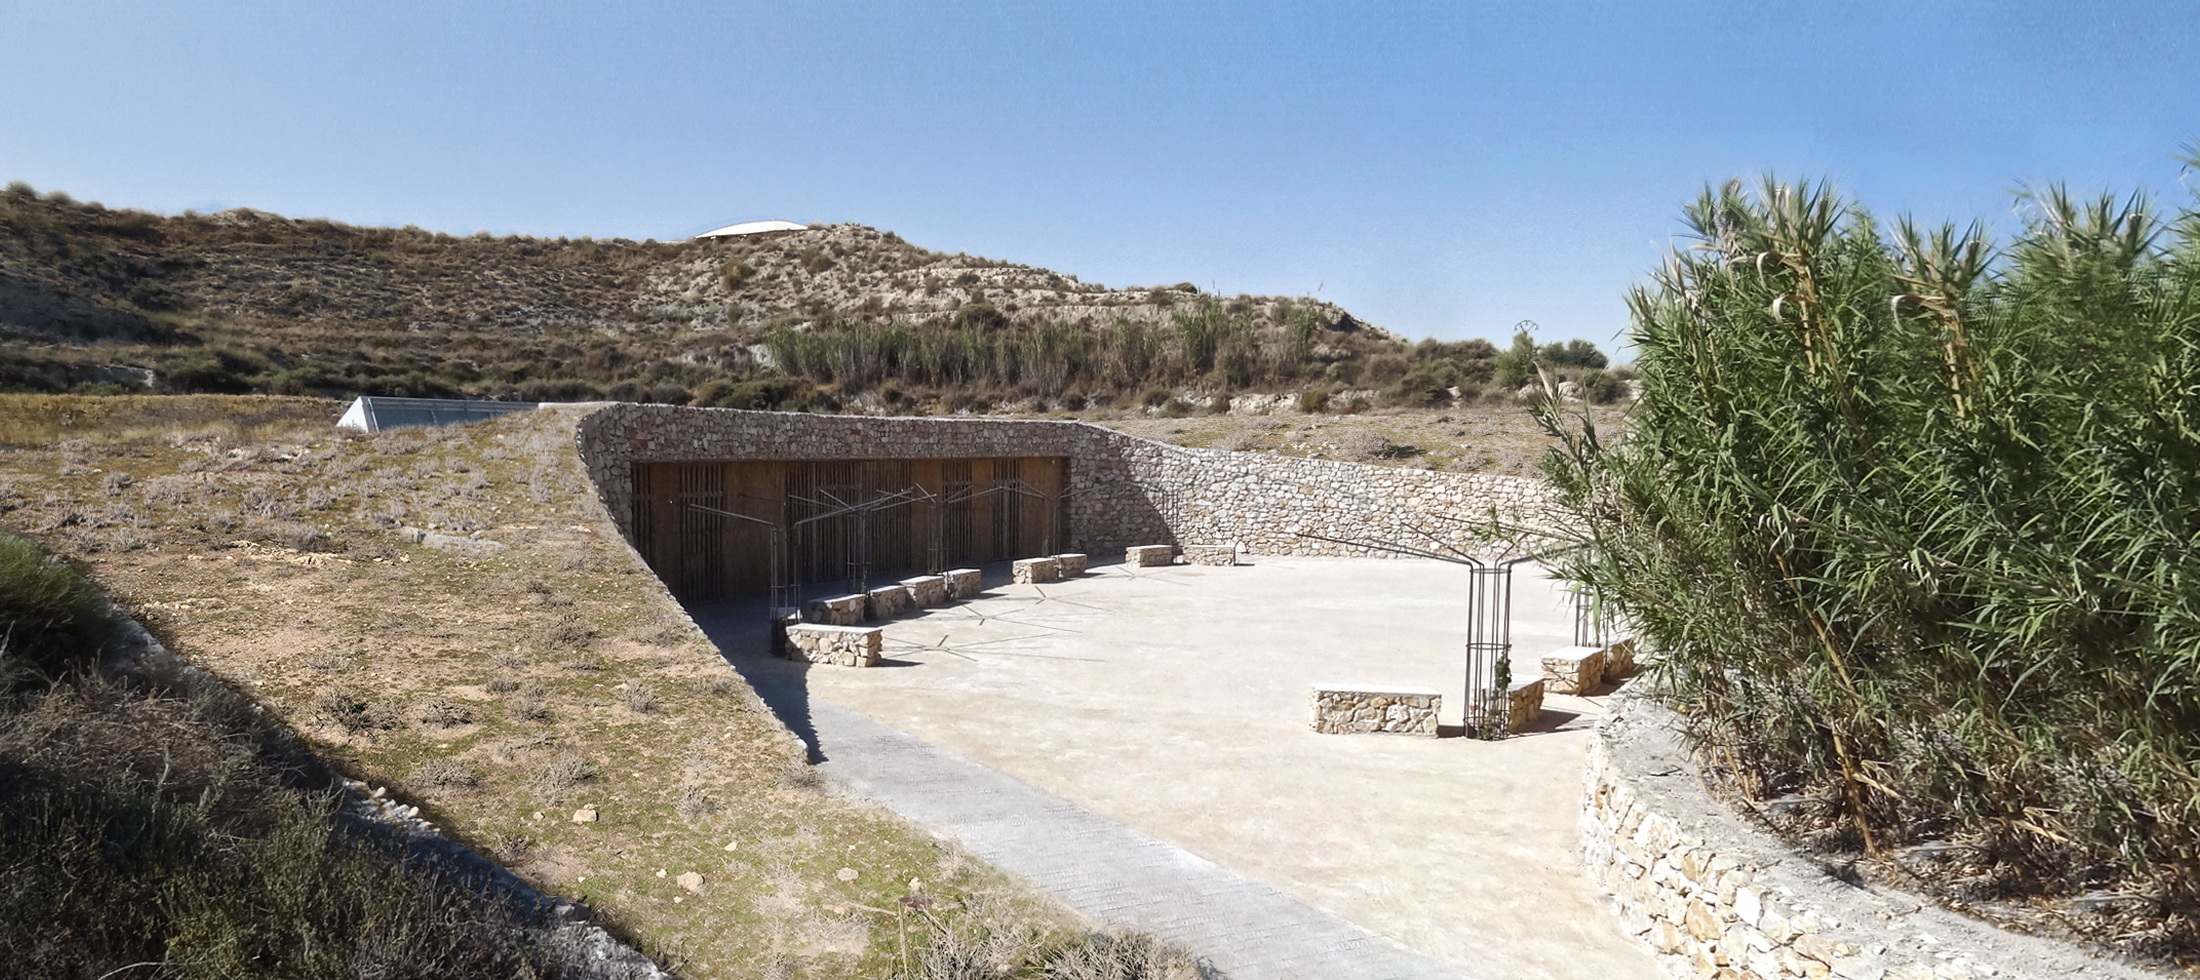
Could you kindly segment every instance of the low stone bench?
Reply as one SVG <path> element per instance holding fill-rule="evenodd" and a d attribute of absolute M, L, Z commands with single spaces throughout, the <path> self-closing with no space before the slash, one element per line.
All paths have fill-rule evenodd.
<path fill-rule="evenodd" d="M 1165 545 L 1132 546 L 1126 549 L 1125 563 L 1134 567 L 1151 567 L 1172 565 L 1176 554 L 1173 546 Z"/>
<path fill-rule="evenodd" d="M 1087 555 L 1079 553 L 1066 553 L 1052 556 L 1057 563 L 1059 576 L 1064 579 L 1076 577 L 1085 574 L 1087 567 Z"/>
<path fill-rule="evenodd" d="M 950 599 L 968 599 L 976 596 L 983 590 L 982 571 L 978 569 L 965 568 L 947 571 L 944 575 L 948 595 Z"/>
<path fill-rule="evenodd" d="M 1605 648 L 1589 646 L 1568 646 L 1546 655 L 1541 660 L 1546 692 L 1566 694 L 1586 694 L 1602 683 L 1606 659 Z"/>
<path fill-rule="evenodd" d="M 870 617 L 874 619 L 888 619 L 907 611 L 915 605 L 911 590 L 905 586 L 896 584 L 872 589 L 867 593 Z"/>
<path fill-rule="evenodd" d="M 1512 682 L 1507 691 L 1507 726 L 1509 732 L 1521 732 L 1538 721 L 1543 710 L 1544 679 L 1539 677 Z"/>
<path fill-rule="evenodd" d="M 774 607 L 770 612 L 769 643 L 769 652 L 775 657 L 788 658 L 793 656 L 787 635 L 788 627 L 804 622 L 800 610 L 792 607 Z"/>
<path fill-rule="evenodd" d="M 1017 560 L 1012 563 L 1012 581 L 1017 584 L 1028 584 L 1047 583 L 1057 581 L 1059 577 L 1059 565 L 1055 558 L 1035 558 Z"/>
<path fill-rule="evenodd" d="M 804 621 L 811 624 L 852 626 L 864 622 L 869 614 L 869 596 L 859 593 L 813 600 L 805 606 L 802 616 Z"/>
<path fill-rule="evenodd" d="M 943 604 L 949 601 L 947 581 L 943 575 L 917 577 L 901 580 L 900 585 L 910 591 L 913 607 L 924 608 Z"/>
<path fill-rule="evenodd" d="M 1237 562 L 1237 550 L 1235 545 L 1203 545 L 1193 544 L 1184 546 L 1184 556 L 1188 564 L 1215 566 L 1234 566 Z"/>
<path fill-rule="evenodd" d="M 853 667 L 873 667 L 879 662 L 882 646 L 882 628 L 801 623 L 788 625 L 786 633 L 792 657 L 813 663 Z"/>
<path fill-rule="evenodd" d="M 1313 687 L 1310 700 L 1312 730 L 1326 734 L 1381 733 L 1437 736 L 1437 718 L 1442 695 L 1431 689 L 1335 684 L 1318 684 Z"/>
<path fill-rule="evenodd" d="M 1604 678 L 1616 679 L 1631 676 L 1636 670 L 1636 641 L 1632 637 L 1616 641 L 1605 648 L 1606 657 L 1603 673 Z"/>

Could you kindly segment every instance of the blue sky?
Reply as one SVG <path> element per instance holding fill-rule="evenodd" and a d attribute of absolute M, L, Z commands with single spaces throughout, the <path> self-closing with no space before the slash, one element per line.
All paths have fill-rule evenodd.
<path fill-rule="evenodd" d="M 2187 203 L 2175 151 L 2200 136 L 2200 3 L 1822 4 L 628 3 L 0 2 L 0 177 L 107 203 L 171 212 L 247 205 L 294 215 L 452 231 L 672 239 L 736 220 L 854 221 L 896 231 L 919 245 L 1038 264 L 1116 286 L 1190 281 L 1227 292 L 1316 294 L 1407 336 L 1506 338 L 1520 319 L 1540 322 L 1544 339 L 1590 338 L 1608 347 L 1625 326 L 1623 291 L 1657 263 L 1684 201 L 1709 181 L 1763 173 L 1830 178 L 1879 213 L 2009 223 L 2011 188 L 2061 181 L 2080 191 L 2150 189 L 2167 203 Z"/>

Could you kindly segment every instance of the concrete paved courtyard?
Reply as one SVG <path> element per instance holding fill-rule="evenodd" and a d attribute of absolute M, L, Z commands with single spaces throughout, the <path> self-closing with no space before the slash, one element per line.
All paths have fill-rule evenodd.
<path fill-rule="evenodd" d="M 1237 567 L 1101 565 L 1077 580 L 1047 585 L 993 584 L 981 598 L 885 623 L 887 665 L 874 669 L 775 667 L 753 661 L 756 634 L 732 624 L 758 615 L 726 607 L 696 612 L 753 680 L 779 677 L 767 699 L 806 737 L 816 739 L 800 699 L 854 712 L 1382 935 L 1473 977 L 1657 979 L 1665 974 L 1601 907 L 1574 857 L 1586 736 L 1603 699 L 1549 695 L 1544 725 L 1511 740 L 1318 735 L 1308 729 L 1308 688 L 1323 681 L 1427 687 L 1445 692 L 1444 723 L 1458 724 L 1467 569 L 1430 561 L 1261 557 Z M 1572 641 L 1572 607 L 1532 564 L 1514 576 L 1514 675 L 1535 676 L 1541 653 Z"/>

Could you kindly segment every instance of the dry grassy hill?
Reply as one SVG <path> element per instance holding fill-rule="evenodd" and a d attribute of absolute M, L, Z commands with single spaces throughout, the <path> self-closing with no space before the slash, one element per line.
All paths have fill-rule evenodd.
<path fill-rule="evenodd" d="M 1368 362 L 1391 358 L 1377 373 L 1400 375 L 1412 348 L 1328 303 L 1270 297 L 1205 297 L 1189 284 L 1111 289 L 1042 268 L 922 249 L 890 233 L 856 225 L 822 226 L 755 239 L 680 242 L 468 236 L 288 218 L 250 209 L 172 216 L 111 209 L 16 184 L 0 195 L 0 390 L 452 395 L 545 400 L 597 399 L 832 408 L 894 380 L 908 397 L 1132 399 L 1153 385 L 1293 389 L 1308 382 L 1361 383 Z"/>

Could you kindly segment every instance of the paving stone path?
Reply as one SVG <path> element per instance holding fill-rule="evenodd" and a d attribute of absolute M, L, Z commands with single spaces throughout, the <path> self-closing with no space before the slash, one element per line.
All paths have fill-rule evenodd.
<path fill-rule="evenodd" d="M 1093 919 L 1154 933 L 1192 949 L 1234 980 L 1464 980 L 1458 971 L 1234 872 L 852 711 L 812 697 L 807 704 L 821 771 L 908 818 L 956 840 L 977 856 L 1027 879 Z"/>

